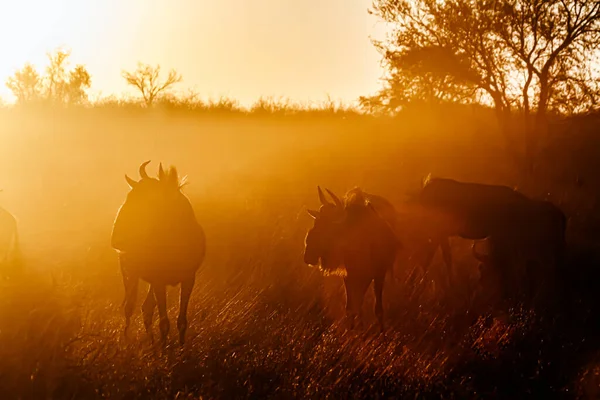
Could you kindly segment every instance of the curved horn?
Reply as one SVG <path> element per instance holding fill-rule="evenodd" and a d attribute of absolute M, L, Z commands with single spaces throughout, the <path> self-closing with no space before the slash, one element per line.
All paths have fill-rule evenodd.
<path fill-rule="evenodd" d="M 327 189 L 326 190 L 334 201 L 335 205 L 339 207 L 343 207 L 343 203 L 342 202 L 331 190 Z"/>
<path fill-rule="evenodd" d="M 165 178 L 165 174 L 164 170 L 162 166 L 162 163 L 159 163 L 159 167 L 158 174 L 159 180 L 163 180 Z"/>
<path fill-rule="evenodd" d="M 132 188 L 138 183 L 138 182 L 129 177 L 125 173 L 125 178 L 127 182 L 131 189 Z"/>
<path fill-rule="evenodd" d="M 322 205 L 332 205 L 332 203 L 327 200 L 323 192 L 320 187 L 321 186 L 317 186 L 319 199 Z"/>
<path fill-rule="evenodd" d="M 141 178 L 148 178 L 148 174 L 147 174 L 145 169 L 147 164 L 148 164 L 152 161 L 148 160 L 140 165 L 139 170 L 139 174 Z"/>

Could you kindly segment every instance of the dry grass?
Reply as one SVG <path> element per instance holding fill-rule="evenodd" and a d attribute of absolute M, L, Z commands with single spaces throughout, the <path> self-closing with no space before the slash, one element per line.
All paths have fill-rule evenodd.
<path fill-rule="evenodd" d="M 478 275 L 462 241 L 455 241 L 460 284 L 444 295 L 436 292 L 428 280 L 418 281 L 414 288 L 405 283 L 409 271 L 398 270 L 383 292 L 389 327 L 384 336 L 376 333 L 370 293 L 364 306 L 365 327 L 348 333 L 342 324 L 344 293 L 340 277 L 325 277 L 302 263 L 303 237 L 311 222 L 304 209 L 317 203 L 316 184 L 340 193 L 357 185 L 399 203 L 427 172 L 463 179 L 512 184 L 517 177 L 500 151 L 499 139 L 478 125 L 464 127 L 464 121 L 407 118 L 403 122 L 365 117 L 324 116 L 299 118 L 271 117 L 265 100 L 265 116 L 236 118 L 99 109 L 49 113 L 26 111 L 1 112 L 0 181 L 5 189 L 0 199 L 20 220 L 27 275 L 0 283 L 0 398 L 77 398 L 336 398 L 427 397 L 464 398 L 487 397 L 518 398 L 578 394 L 592 399 L 598 388 L 598 329 L 597 268 L 600 255 L 594 247 L 596 213 L 593 174 L 583 170 L 589 177 L 587 187 L 568 186 L 549 172 L 527 191 L 538 194 L 550 191 L 570 214 L 571 257 L 565 287 L 573 296 L 563 308 L 549 316 L 522 309 L 494 319 L 471 298 Z M 191 180 L 186 190 L 208 235 L 208 256 L 191 300 L 188 342 L 182 350 L 174 344 L 164 352 L 148 344 L 137 307 L 131 337 L 122 338 L 122 286 L 115 255 L 108 245 L 112 219 L 127 190 L 122 174 L 136 175 L 138 164 L 147 159 L 175 164 Z M 178 289 L 169 291 L 170 317 L 176 317 Z"/>

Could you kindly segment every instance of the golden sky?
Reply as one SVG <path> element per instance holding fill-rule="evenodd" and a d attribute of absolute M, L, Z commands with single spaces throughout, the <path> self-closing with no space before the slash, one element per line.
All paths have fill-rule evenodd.
<path fill-rule="evenodd" d="M 121 69 L 134 69 L 137 61 L 161 65 L 164 70 L 176 68 L 185 78 L 177 89 L 193 88 L 204 97 L 229 96 L 247 104 L 262 96 L 286 97 L 298 101 L 323 101 L 328 94 L 334 99 L 350 101 L 376 90 L 381 73 L 378 54 L 369 40 L 369 36 L 381 37 L 382 25 L 366 13 L 371 0 L 0 0 L 0 97 L 9 99 L 8 90 L 4 84 L 6 78 L 28 61 L 42 69 L 46 63 L 46 52 L 61 46 L 72 49 L 71 63 L 85 63 L 92 75 L 93 93 L 102 95 L 131 93 L 120 75 Z"/>

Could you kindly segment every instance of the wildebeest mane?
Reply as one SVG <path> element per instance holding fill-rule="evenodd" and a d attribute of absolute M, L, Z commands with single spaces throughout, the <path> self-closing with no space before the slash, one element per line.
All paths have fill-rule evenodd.
<path fill-rule="evenodd" d="M 361 188 L 355 187 L 347 192 L 344 198 L 344 205 L 347 210 L 358 208 L 364 208 L 367 204 L 367 200 L 364 193 Z"/>
<path fill-rule="evenodd" d="M 185 176 L 180 180 L 177 168 L 174 166 L 170 166 L 165 170 L 163 170 L 163 173 L 159 173 L 159 182 L 171 183 L 175 185 L 179 188 L 181 188 L 187 184 L 187 176 Z"/>
<path fill-rule="evenodd" d="M 423 179 L 422 177 L 422 183 L 421 188 L 423 188 L 429 184 L 434 177 L 430 171 Z"/>

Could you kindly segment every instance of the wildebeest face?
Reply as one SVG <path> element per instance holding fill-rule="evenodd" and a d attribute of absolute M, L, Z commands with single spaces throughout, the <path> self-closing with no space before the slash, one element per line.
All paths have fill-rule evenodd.
<path fill-rule="evenodd" d="M 140 167 L 140 175 L 142 179 L 136 181 L 126 176 L 125 177 L 131 189 L 119 211 L 114 227 L 112 241 L 113 247 L 120 249 L 133 243 L 138 244 L 162 241 L 169 235 L 169 226 L 181 222 L 182 213 L 188 208 L 182 206 L 186 199 L 181 192 L 176 171 L 165 172 L 160 165 L 158 179 L 149 177 L 144 169 L 148 162 L 144 162 Z"/>
<path fill-rule="evenodd" d="M 314 225 L 308 232 L 305 239 L 304 263 L 315 266 L 319 265 L 326 269 L 334 269 L 342 263 L 341 256 L 343 222 L 327 220 L 320 215 L 316 215 Z"/>
<path fill-rule="evenodd" d="M 319 211 L 312 210 L 308 210 L 309 215 L 314 219 L 314 226 L 308 231 L 305 240 L 304 262 L 309 265 L 320 266 L 325 269 L 335 269 L 341 265 L 343 261 L 342 256 L 343 240 L 342 236 L 345 213 L 342 202 L 329 189 L 328 191 L 335 203 L 328 202 L 320 188 L 318 188 L 319 198 L 322 204 Z"/>

